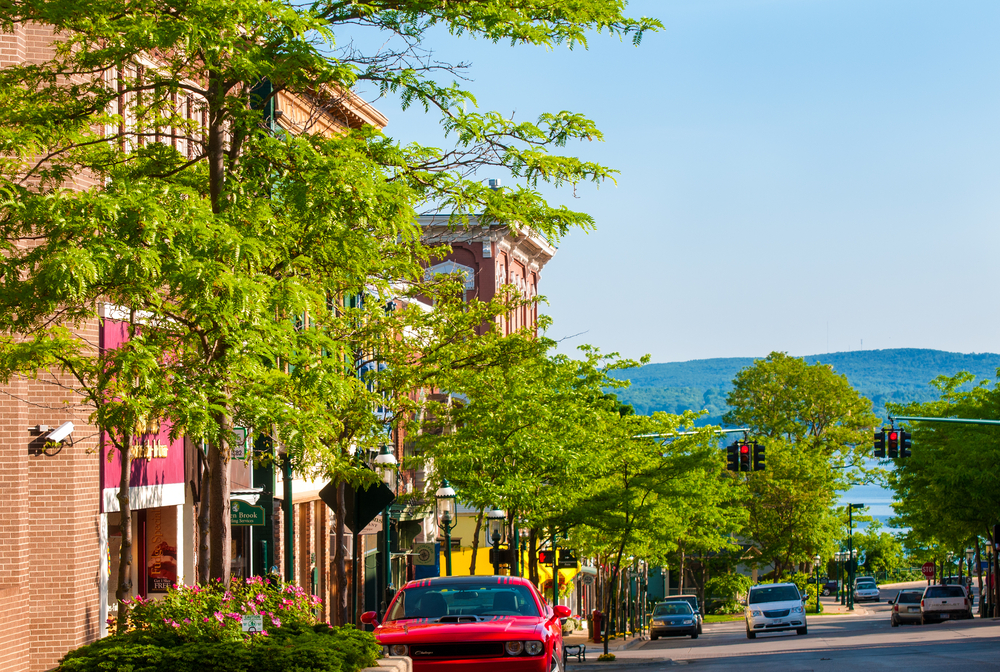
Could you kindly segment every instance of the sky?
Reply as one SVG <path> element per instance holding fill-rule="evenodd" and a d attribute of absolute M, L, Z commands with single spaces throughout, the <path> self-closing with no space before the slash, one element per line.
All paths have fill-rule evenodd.
<path fill-rule="evenodd" d="M 594 35 L 587 50 L 503 45 L 436 34 L 432 45 L 441 59 L 471 61 L 470 86 L 482 108 L 533 120 L 541 113 L 569 110 L 590 116 L 604 133 L 604 141 L 567 146 L 567 152 L 619 169 L 617 184 L 542 191 L 550 201 L 592 214 L 598 229 L 569 235 L 544 270 L 540 286 L 564 352 L 586 343 L 633 358 L 649 353 L 655 362 L 768 354 L 776 350 L 801 355 L 850 350 L 913 347 L 965 352 L 998 352 L 1000 240 L 1000 2 L 968 0 L 632 0 L 627 14 L 659 18 L 665 27 L 635 47 L 629 42 Z M 389 119 L 388 136 L 443 146 L 437 119 L 361 90 Z"/>

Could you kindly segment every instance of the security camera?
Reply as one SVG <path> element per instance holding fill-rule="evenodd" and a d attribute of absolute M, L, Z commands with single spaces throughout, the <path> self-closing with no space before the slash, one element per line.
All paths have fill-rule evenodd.
<path fill-rule="evenodd" d="M 52 430 L 51 433 L 46 437 L 49 441 L 56 442 L 60 442 L 65 439 L 74 431 L 75 427 L 73 422 L 67 422 Z"/>

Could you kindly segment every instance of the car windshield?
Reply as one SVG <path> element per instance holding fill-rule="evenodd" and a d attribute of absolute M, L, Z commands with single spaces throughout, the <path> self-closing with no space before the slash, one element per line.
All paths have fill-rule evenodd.
<path fill-rule="evenodd" d="M 385 620 L 390 621 L 414 618 L 436 619 L 447 616 L 540 616 L 539 610 L 528 586 L 513 584 L 498 584 L 494 578 L 493 582 L 434 585 L 408 588 L 401 591 Z"/>
<path fill-rule="evenodd" d="M 749 603 L 753 604 L 788 601 L 797 601 L 801 599 L 797 589 L 793 586 L 773 586 L 756 588 L 750 591 Z"/>
<path fill-rule="evenodd" d="M 898 597 L 897 602 L 900 603 L 919 603 L 923 594 L 915 592 L 901 592 Z"/>
<path fill-rule="evenodd" d="M 698 611 L 697 601 L 697 597 L 693 596 L 688 597 L 666 598 L 666 601 L 671 602 L 683 602 L 690 605 L 692 611 Z"/>
<path fill-rule="evenodd" d="M 873 583 L 862 583 L 857 586 L 857 590 L 875 590 L 877 586 Z"/>
<path fill-rule="evenodd" d="M 659 604 L 655 607 L 653 616 L 677 615 L 690 615 L 693 613 L 689 604 L 685 601 L 673 601 Z"/>
<path fill-rule="evenodd" d="M 924 594 L 924 598 L 940 598 L 965 597 L 965 593 L 963 588 L 959 586 L 933 586 L 927 588 Z"/>

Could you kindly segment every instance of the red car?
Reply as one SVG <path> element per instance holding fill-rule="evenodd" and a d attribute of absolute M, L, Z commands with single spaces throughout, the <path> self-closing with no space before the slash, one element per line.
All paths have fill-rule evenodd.
<path fill-rule="evenodd" d="M 396 595 L 390 605 L 384 623 L 378 624 L 376 612 L 365 612 L 361 618 L 362 622 L 375 625 L 375 637 L 388 655 L 410 656 L 415 671 L 447 671 L 506 672 L 511 671 L 562 672 L 562 619 L 570 615 L 569 608 L 559 605 L 550 607 L 531 582 L 523 578 L 506 576 L 463 576 L 459 577 L 439 577 L 408 582 Z"/>

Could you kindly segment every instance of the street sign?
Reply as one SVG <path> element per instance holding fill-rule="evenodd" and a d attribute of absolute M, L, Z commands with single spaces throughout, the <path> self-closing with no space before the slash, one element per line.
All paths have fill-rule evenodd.
<path fill-rule="evenodd" d="M 242 631 L 246 633 L 254 634 L 261 633 L 263 629 L 263 615 L 245 614 L 242 617 L 241 623 Z"/>
<path fill-rule="evenodd" d="M 932 562 L 927 562 L 922 565 L 921 570 L 924 576 L 929 580 L 933 578 L 935 574 L 935 564 Z"/>
<path fill-rule="evenodd" d="M 365 489 L 359 489 L 355 498 L 355 489 L 349 484 L 344 484 L 344 494 L 346 513 L 345 525 L 353 533 L 357 534 L 387 507 L 395 501 L 395 494 L 384 483 L 380 482 Z M 319 493 L 320 499 L 336 512 L 337 508 L 336 494 L 337 485 L 334 481 L 326 485 Z M 355 505 L 357 499 L 357 511 Z"/>
<path fill-rule="evenodd" d="M 414 564 L 427 566 L 436 564 L 435 547 L 435 543 L 415 543 L 413 547 L 414 553 Z"/>
<path fill-rule="evenodd" d="M 232 455 L 234 459 L 242 460 L 246 458 L 247 450 L 247 440 L 249 429 L 242 427 L 233 427 L 232 451 Z"/>
<path fill-rule="evenodd" d="M 577 558 L 572 550 L 568 549 L 559 549 L 557 567 L 560 568 L 577 568 L 578 562 Z"/>
<path fill-rule="evenodd" d="M 359 533 L 361 535 L 368 535 L 377 534 L 384 529 L 382 517 L 381 515 L 377 516 L 364 527 Z"/>
<path fill-rule="evenodd" d="M 265 523 L 265 515 L 263 507 L 252 505 L 241 500 L 232 500 L 230 509 L 231 515 L 231 525 L 236 526 L 263 526 Z"/>

